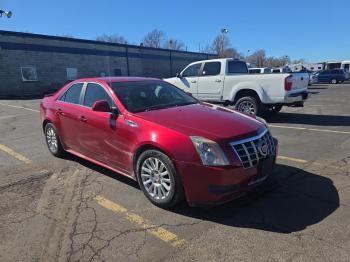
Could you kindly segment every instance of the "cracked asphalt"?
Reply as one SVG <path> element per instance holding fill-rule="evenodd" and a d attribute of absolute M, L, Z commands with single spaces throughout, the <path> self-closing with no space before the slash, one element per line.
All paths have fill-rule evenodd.
<path fill-rule="evenodd" d="M 143 195 L 136 183 L 122 176 L 73 156 L 60 159 L 52 157 L 46 147 L 38 113 L 39 99 L 22 99 L 0 100 L 0 143 L 29 159 L 28 163 L 20 160 L 0 149 L 0 261 L 350 261 L 350 84 L 334 85 L 315 85 L 310 88 L 312 95 L 303 108 L 284 108 L 280 114 L 266 119 L 270 125 L 272 134 L 279 139 L 280 144 L 278 164 L 268 181 L 262 186 L 257 188 L 248 195 L 224 205 L 209 209 L 187 207 L 185 203 L 170 211 L 160 209 L 152 205 Z M 126 209 L 128 213 L 106 208 L 95 201 L 98 196 L 117 204 L 120 210 Z M 185 242 L 180 246 L 171 245 L 163 239 L 172 234 Z M 159 232 L 165 232 L 163 238 Z"/>

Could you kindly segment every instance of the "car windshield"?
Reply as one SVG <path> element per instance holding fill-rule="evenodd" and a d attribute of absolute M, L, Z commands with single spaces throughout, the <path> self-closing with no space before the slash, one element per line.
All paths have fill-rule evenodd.
<path fill-rule="evenodd" d="M 157 80 L 150 80 L 148 81 L 120 82 L 115 82 L 110 84 L 112 89 L 128 111 L 133 112 L 133 113 L 161 109 L 199 103 L 196 99 L 175 87 L 168 83 L 163 81 Z"/>

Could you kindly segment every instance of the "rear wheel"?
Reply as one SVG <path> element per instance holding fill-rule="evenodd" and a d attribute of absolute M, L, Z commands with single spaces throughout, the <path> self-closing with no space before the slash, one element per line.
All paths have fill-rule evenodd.
<path fill-rule="evenodd" d="M 337 82 L 337 79 L 332 79 L 331 82 L 331 84 L 337 84 L 338 80 Z"/>
<path fill-rule="evenodd" d="M 48 148 L 51 153 L 52 154 L 57 157 L 59 157 L 63 156 L 65 152 L 62 146 L 58 135 L 55 126 L 51 123 L 47 123 L 44 128 L 46 141 Z"/>
<path fill-rule="evenodd" d="M 240 112 L 252 115 L 259 115 L 260 113 L 260 103 L 257 98 L 249 96 L 247 96 L 239 98 L 235 104 L 235 109 Z"/>
<path fill-rule="evenodd" d="M 163 208 L 170 208 L 181 202 L 184 198 L 184 191 L 180 176 L 177 172 L 170 158 L 160 151 L 151 149 L 153 150 L 147 150 L 141 154 L 137 161 L 137 170 L 138 182 L 143 192 L 150 201 L 157 206 Z"/>

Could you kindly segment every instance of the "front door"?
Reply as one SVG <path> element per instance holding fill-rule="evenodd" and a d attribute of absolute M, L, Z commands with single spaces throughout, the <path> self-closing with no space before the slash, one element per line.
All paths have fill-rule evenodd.
<path fill-rule="evenodd" d="M 208 101 L 217 101 L 221 100 L 222 90 L 223 90 L 224 78 L 224 74 L 221 74 L 221 62 L 206 62 L 203 67 L 202 74 L 198 79 L 198 99 Z"/>
<path fill-rule="evenodd" d="M 197 96 L 198 76 L 202 65 L 202 63 L 197 63 L 187 67 L 181 74 L 181 75 L 178 79 L 177 77 L 176 85 L 186 92 L 187 92 L 191 93 L 194 97 L 198 97 Z"/>

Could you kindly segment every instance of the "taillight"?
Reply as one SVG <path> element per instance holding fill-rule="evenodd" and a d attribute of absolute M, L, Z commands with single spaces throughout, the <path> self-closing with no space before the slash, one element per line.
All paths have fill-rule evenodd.
<path fill-rule="evenodd" d="M 290 75 L 289 76 L 285 78 L 284 87 L 285 91 L 290 91 L 292 88 L 292 81 L 293 77 L 294 76 Z"/>

